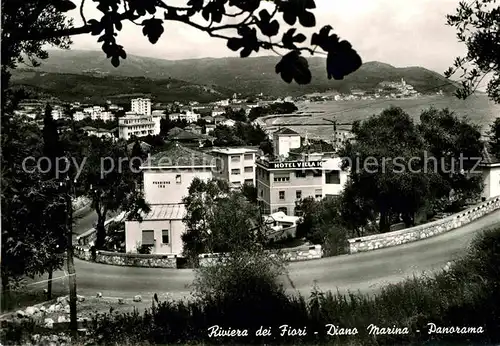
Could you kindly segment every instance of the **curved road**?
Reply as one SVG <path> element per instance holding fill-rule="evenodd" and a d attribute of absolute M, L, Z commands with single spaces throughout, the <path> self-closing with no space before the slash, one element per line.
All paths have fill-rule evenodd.
<path fill-rule="evenodd" d="M 342 292 L 359 290 L 366 293 L 374 293 L 384 284 L 397 282 L 424 271 L 440 270 L 447 262 L 463 254 L 470 242 L 479 231 L 495 226 L 500 226 L 500 209 L 486 216 L 456 230 L 423 240 L 395 247 L 357 254 L 326 258 L 312 261 L 289 263 L 289 278 L 284 278 L 285 286 L 292 292 L 296 289 L 307 297 L 316 281 L 322 290 L 338 290 Z M 124 267 L 92 263 L 75 259 L 77 274 L 78 294 L 91 296 L 101 291 L 104 297 L 119 297 L 130 298 L 137 294 L 150 298 L 155 293 L 161 294 L 167 292 L 176 297 L 188 296 L 190 290 L 189 286 L 194 277 L 193 271 L 189 269 L 171 269 Z M 87 230 L 86 223 L 76 225 L 75 233 L 81 233 Z M 91 222 L 92 216 L 88 215 L 82 219 Z"/>

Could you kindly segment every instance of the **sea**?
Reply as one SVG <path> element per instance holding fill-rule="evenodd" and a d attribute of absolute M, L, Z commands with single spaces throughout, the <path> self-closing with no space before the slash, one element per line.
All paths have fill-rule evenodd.
<path fill-rule="evenodd" d="M 391 106 L 401 107 L 405 111 L 418 123 L 421 112 L 432 107 L 439 109 L 448 108 L 461 118 L 465 117 L 472 123 L 479 125 L 483 134 L 487 132 L 494 119 L 500 116 L 500 105 L 496 104 L 483 94 L 469 96 L 465 101 L 452 96 L 437 95 L 427 96 L 411 99 L 389 99 L 345 101 L 330 101 L 303 103 L 296 104 L 299 109 L 297 116 L 272 118 L 265 121 L 267 128 L 288 127 L 303 135 L 308 134 L 309 138 L 331 139 L 332 133 L 332 126 L 300 126 L 306 124 L 329 123 L 323 119 L 335 120 L 340 124 L 349 124 L 357 120 L 365 120 Z M 347 129 L 351 126 L 339 126 L 339 131 L 343 128 Z"/>

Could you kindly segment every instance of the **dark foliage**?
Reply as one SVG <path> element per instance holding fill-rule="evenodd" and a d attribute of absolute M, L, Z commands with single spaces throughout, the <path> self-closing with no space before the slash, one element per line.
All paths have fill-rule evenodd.
<path fill-rule="evenodd" d="M 458 57 L 451 68 L 444 73 L 448 78 L 452 77 L 457 71 L 461 70 L 461 77 L 463 77 L 462 86 L 456 93 L 457 97 L 464 99 L 476 91 L 487 74 L 490 74 L 491 78 L 488 83 L 487 90 L 489 97 L 496 102 L 500 102 L 500 62 L 499 64 L 500 49 L 499 28 L 500 12 L 495 0 L 474 0 L 470 1 L 461 1 L 455 13 L 447 16 L 447 24 L 457 30 L 457 38 L 467 46 L 467 55 L 464 57 Z"/>
<path fill-rule="evenodd" d="M 370 297 L 355 293 L 344 295 L 329 292 L 325 294 L 315 287 L 309 300 L 287 296 L 281 289 L 256 271 L 241 271 L 243 263 L 232 266 L 238 280 L 228 281 L 232 288 L 227 290 L 228 294 L 189 302 L 164 302 L 156 303 L 142 315 L 137 311 L 126 314 L 107 314 L 96 317 L 90 330 L 90 340 L 99 344 L 179 344 L 326 344 L 375 345 L 431 344 L 436 345 L 464 344 L 464 334 L 428 334 L 430 322 L 442 327 L 461 326 L 483 327 L 484 333 L 468 334 L 466 344 L 497 344 L 500 340 L 500 287 L 499 258 L 500 230 L 489 231 L 477 240 L 462 260 L 457 261 L 448 272 L 440 272 L 431 277 L 422 276 L 384 287 L 380 293 Z M 248 337 L 208 338 L 208 328 L 215 325 L 225 328 L 248 328 Z M 408 335 L 369 335 L 367 328 L 370 324 L 389 327 L 408 327 Z M 358 335 L 327 336 L 325 324 L 333 324 L 343 328 L 357 328 Z M 287 324 L 296 328 L 307 328 L 307 336 L 279 336 L 279 325 Z M 262 337 L 254 335 L 261 325 L 272 327 L 272 337 Z M 239 299 L 230 294 L 236 287 L 249 294 L 237 295 Z M 13 337 L 23 333 L 18 328 L 10 331 Z M 30 325 L 24 325 L 24 334 L 30 330 Z M 248 278 L 248 273 L 254 273 Z"/>

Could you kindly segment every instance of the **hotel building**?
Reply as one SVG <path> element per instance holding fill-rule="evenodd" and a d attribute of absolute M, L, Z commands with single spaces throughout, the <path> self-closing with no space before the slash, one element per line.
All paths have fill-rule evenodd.
<path fill-rule="evenodd" d="M 265 157 L 259 158 L 256 162 L 256 186 L 261 209 L 264 214 L 270 214 L 282 211 L 287 215 L 300 216 L 300 212 L 297 208 L 301 200 L 310 197 L 320 199 L 339 195 L 348 179 L 348 173 L 341 169 L 341 159 L 333 153 L 316 153 L 312 154 L 302 154 L 292 155 L 286 159 L 271 160 Z"/>
<path fill-rule="evenodd" d="M 127 112 L 125 116 L 118 119 L 119 137 L 120 139 L 129 140 L 132 136 L 141 137 L 151 135 L 158 135 L 160 132 L 160 124 L 161 116 L 143 115 L 132 112 Z"/>
<path fill-rule="evenodd" d="M 166 151 L 153 155 L 141 168 L 143 173 L 144 189 L 144 196 L 151 209 L 149 213 L 142 216 L 142 221 L 125 221 L 125 234 L 126 252 L 137 252 L 138 247 L 144 245 L 151 246 L 152 254 L 165 254 L 182 255 L 182 235 L 185 231 L 185 226 L 182 220 L 186 212 L 183 197 L 187 196 L 189 188 L 194 178 L 199 178 L 206 181 L 212 178 L 212 173 L 215 168 L 214 158 L 209 155 L 176 144 Z"/>
<path fill-rule="evenodd" d="M 216 163 L 217 167 L 213 175 L 217 178 L 223 179 L 229 182 L 231 187 L 237 188 L 242 186 L 244 184 L 250 184 L 254 186 L 256 185 L 255 174 L 255 164 L 258 153 L 258 149 L 250 148 L 245 148 L 217 148 L 211 150 L 211 155 L 217 158 Z"/>

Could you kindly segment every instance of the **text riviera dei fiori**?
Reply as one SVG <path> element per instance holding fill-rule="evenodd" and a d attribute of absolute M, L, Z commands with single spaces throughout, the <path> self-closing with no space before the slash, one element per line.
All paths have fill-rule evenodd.
<path fill-rule="evenodd" d="M 442 327 L 432 323 L 427 323 L 428 328 L 427 333 L 430 334 L 481 334 L 485 332 L 482 327 L 468 327 L 462 326 Z M 391 327 L 380 327 L 371 323 L 366 329 L 369 335 L 406 335 L 410 333 L 408 327 L 398 327 L 394 325 Z M 217 325 L 208 327 L 209 337 L 244 337 L 249 335 L 248 329 L 235 329 L 229 328 L 225 329 Z M 356 335 L 359 333 L 357 328 L 346 328 L 331 324 L 325 324 L 325 333 L 330 336 L 343 336 Z M 294 328 L 288 325 L 281 325 L 278 329 L 279 336 L 295 336 L 299 337 L 308 335 L 307 327 L 301 328 Z M 272 328 L 262 326 L 255 332 L 255 336 L 269 336 L 273 335 Z M 319 334 L 317 331 L 313 334 Z"/>

